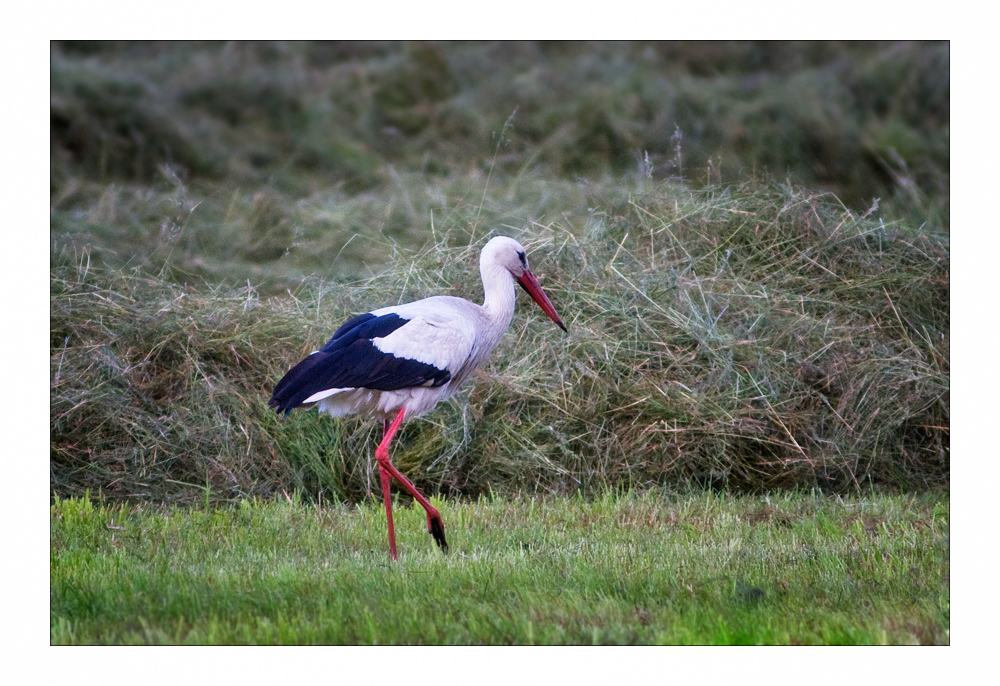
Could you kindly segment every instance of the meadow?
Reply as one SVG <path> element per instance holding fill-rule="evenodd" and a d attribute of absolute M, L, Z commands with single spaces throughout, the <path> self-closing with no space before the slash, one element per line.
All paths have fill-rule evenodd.
<path fill-rule="evenodd" d="M 52 48 L 50 347 L 51 629 L 55 643 L 948 643 L 950 248 L 948 210 L 948 45 L 939 43 L 55 43 Z M 352 314 L 438 293 L 481 299 L 477 251 L 498 232 L 519 239 L 570 331 L 566 335 L 521 301 L 512 328 L 462 395 L 402 428 L 392 459 L 441 509 L 456 549 L 444 557 L 429 542 L 404 492 L 400 496 L 401 565 L 388 565 L 373 473 L 375 422 L 298 411 L 282 420 L 266 407 L 274 381 Z"/>
<path fill-rule="evenodd" d="M 649 492 L 608 492 L 598 497 L 492 498 L 438 500 L 453 545 L 443 555 L 424 532 L 425 520 L 419 507 L 398 509 L 399 563 L 389 563 L 381 503 L 373 499 L 354 507 L 306 504 L 295 499 L 257 500 L 217 509 L 100 505 L 85 499 L 58 500 L 52 507 L 52 643 L 57 644 L 397 644 L 434 645 L 835 644 L 940 644 L 949 642 L 949 509 L 946 495 L 829 498 L 799 491 L 766 497 Z"/>

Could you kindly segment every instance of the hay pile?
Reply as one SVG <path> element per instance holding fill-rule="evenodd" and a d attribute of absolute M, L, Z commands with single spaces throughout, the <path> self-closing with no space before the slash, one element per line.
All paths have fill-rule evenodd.
<path fill-rule="evenodd" d="M 404 427 L 394 449 L 393 461 L 423 489 L 452 495 L 496 492 L 593 492 L 609 485 L 673 484 L 749 489 L 808 486 L 843 492 L 871 483 L 905 490 L 947 486 L 949 475 L 949 240 L 887 225 L 848 211 L 834 199 L 787 187 L 749 185 L 692 191 L 670 184 L 633 198 L 623 194 L 594 210 L 586 227 L 574 230 L 556 223 L 503 231 L 528 246 L 533 266 L 571 331 L 567 336 L 522 300 L 511 329 L 464 395 Z M 339 284 L 307 279 L 285 296 L 262 299 L 253 287 L 182 286 L 170 275 L 92 267 L 79 255 L 54 254 L 51 281 L 51 488 L 61 496 L 98 491 L 108 498 L 185 502 L 234 499 L 297 490 L 314 497 L 354 500 L 371 492 L 375 421 L 335 420 L 299 410 L 284 422 L 266 407 L 272 385 L 290 365 L 321 344 L 345 317 L 379 306 L 443 292 L 481 300 L 477 258 L 486 234 L 467 247 L 439 238 L 369 281 Z"/>

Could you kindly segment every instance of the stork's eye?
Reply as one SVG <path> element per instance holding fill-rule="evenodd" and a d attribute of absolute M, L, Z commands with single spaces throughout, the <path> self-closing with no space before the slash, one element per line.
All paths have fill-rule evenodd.
<path fill-rule="evenodd" d="M 526 254 L 523 252 L 519 251 L 517 254 L 522 265 L 526 267 L 527 263 L 526 258 Z"/>

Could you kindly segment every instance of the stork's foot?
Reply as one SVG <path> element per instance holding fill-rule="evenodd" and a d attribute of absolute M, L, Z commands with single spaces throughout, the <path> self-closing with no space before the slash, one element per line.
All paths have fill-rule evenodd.
<path fill-rule="evenodd" d="M 445 538 L 444 527 L 443 523 L 439 514 L 428 514 L 428 530 L 432 535 L 437 545 L 441 548 L 443 552 L 447 552 L 448 546 Z"/>

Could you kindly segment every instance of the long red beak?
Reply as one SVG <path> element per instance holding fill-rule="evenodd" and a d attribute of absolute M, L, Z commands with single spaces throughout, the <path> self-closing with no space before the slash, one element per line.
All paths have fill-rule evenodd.
<path fill-rule="evenodd" d="M 529 269 L 525 269 L 523 275 L 516 280 L 540 307 L 562 330 L 568 332 L 567 328 L 563 323 L 550 300 L 542 289 L 538 281 Z"/>

